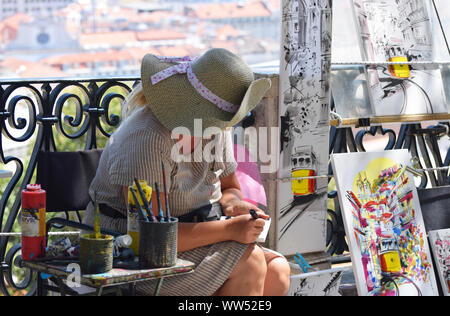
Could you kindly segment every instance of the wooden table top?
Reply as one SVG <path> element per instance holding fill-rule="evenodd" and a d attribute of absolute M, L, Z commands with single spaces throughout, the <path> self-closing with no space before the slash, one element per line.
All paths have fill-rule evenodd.
<path fill-rule="evenodd" d="M 191 262 L 178 258 L 176 265 L 168 268 L 146 269 L 139 269 L 137 259 L 131 264 L 130 268 L 114 268 L 109 272 L 100 274 L 84 275 L 80 275 L 80 283 L 87 286 L 98 288 L 113 286 L 130 283 L 180 275 L 193 272 L 195 264 Z M 23 261 L 24 267 L 29 268 L 35 271 L 62 278 L 66 278 L 74 272 L 73 268 L 70 264 L 78 264 L 78 261 L 70 262 L 53 262 L 49 261 L 45 262 L 33 261 Z"/>

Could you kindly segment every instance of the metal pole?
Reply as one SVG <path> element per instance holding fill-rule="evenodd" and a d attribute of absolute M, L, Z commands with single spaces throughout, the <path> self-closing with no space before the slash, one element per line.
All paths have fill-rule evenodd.
<path fill-rule="evenodd" d="M 435 0 L 432 0 L 433 5 L 436 13 L 437 18 L 441 28 L 443 35 L 447 48 L 449 54 L 450 56 L 450 48 L 446 35 L 442 22 L 440 18 L 439 13 L 437 7 L 435 3 Z"/>

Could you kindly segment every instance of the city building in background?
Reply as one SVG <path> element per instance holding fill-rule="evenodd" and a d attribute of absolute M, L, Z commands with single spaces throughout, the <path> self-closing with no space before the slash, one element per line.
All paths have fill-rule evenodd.
<path fill-rule="evenodd" d="M 0 33 L 0 77 L 36 78 L 40 77 L 139 76 L 141 60 L 148 53 L 166 56 L 199 55 L 212 47 L 225 48 L 241 56 L 251 65 L 279 59 L 280 0 L 214 1 L 177 1 L 161 0 L 157 1 L 109 0 L 1 0 Z"/>
<path fill-rule="evenodd" d="M 281 23 L 280 0 L 0 0 L 0 78 L 114 76 L 139 76 L 140 64 L 143 56 L 148 53 L 170 56 L 198 55 L 212 47 L 225 48 L 241 56 L 256 69 L 266 71 L 270 69 L 276 72 L 279 66 Z M 351 16 L 351 1 L 334 1 L 332 62 L 362 62 L 355 22 Z M 420 19 L 423 8 L 417 5 L 408 7 L 403 5 L 401 14 L 407 14 L 413 18 L 412 27 L 403 29 L 405 36 L 422 45 L 430 45 L 423 42 L 424 23 Z M 446 0 L 435 0 L 444 29 L 450 29 L 450 7 L 445 5 Z M 449 55 L 442 37 L 437 35 L 433 60 L 447 60 Z M 435 15 L 432 15 L 433 34 L 441 34 Z M 299 41 L 307 40 L 304 35 L 299 34 Z"/>
<path fill-rule="evenodd" d="M 40 16 L 50 16 L 54 14 L 58 11 L 66 7 L 71 3 L 75 2 L 77 0 L 0 0 L 0 20 L 7 18 L 16 14 L 22 13 Z"/>

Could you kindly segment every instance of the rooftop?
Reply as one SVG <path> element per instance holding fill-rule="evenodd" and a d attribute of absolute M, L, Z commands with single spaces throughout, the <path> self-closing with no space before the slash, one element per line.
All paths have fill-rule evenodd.
<path fill-rule="evenodd" d="M 136 32 L 132 31 L 122 31 L 118 32 L 113 32 L 91 33 L 81 34 L 79 40 L 80 44 L 84 47 L 97 46 L 109 46 L 107 47 L 116 46 L 123 46 L 127 43 L 134 43 L 138 41 L 137 37 Z"/>
<path fill-rule="evenodd" d="M 265 7 L 263 3 L 258 1 L 259 2 L 247 2 L 243 4 L 233 3 L 218 3 L 200 4 L 194 7 L 194 14 L 200 19 L 225 19 L 247 17 L 266 17 L 271 15 L 271 13 L 267 7 Z"/>
<path fill-rule="evenodd" d="M 136 33 L 138 41 L 146 41 L 167 40 L 182 39 L 186 39 L 187 37 L 185 34 L 178 31 L 171 30 L 151 29 L 146 30 L 148 31 L 138 32 Z"/>
<path fill-rule="evenodd" d="M 19 77 L 25 78 L 42 77 L 66 77 L 67 74 L 55 67 L 36 62 L 31 62 L 9 57 L 6 58 L 0 61 L 0 69 L 5 72 L 8 72 L 12 74 L 15 74 Z"/>

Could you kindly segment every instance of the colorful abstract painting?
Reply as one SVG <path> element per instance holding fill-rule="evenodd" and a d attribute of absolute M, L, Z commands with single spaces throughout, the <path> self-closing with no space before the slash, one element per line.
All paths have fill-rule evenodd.
<path fill-rule="evenodd" d="M 450 296 L 450 229 L 443 230 L 431 231 L 430 230 L 429 235 L 431 247 L 434 257 L 438 275 L 440 280 L 442 291 L 445 296 Z"/>
<path fill-rule="evenodd" d="M 413 176 L 406 169 L 412 158 L 406 149 L 386 152 L 339 154 L 332 156 L 332 162 L 347 235 L 351 249 L 352 260 L 359 294 L 373 296 L 432 296 L 438 294 L 427 237 Z"/>
<path fill-rule="evenodd" d="M 429 1 L 425 0 L 350 0 L 353 4 L 354 14 L 357 28 L 359 32 L 362 54 L 365 61 L 378 63 L 393 62 L 409 62 L 413 64 L 369 65 L 366 70 L 367 81 L 374 114 L 378 116 L 393 115 L 447 113 L 447 108 L 441 72 L 438 65 L 430 65 L 424 66 L 419 63 L 433 61 L 433 40 L 430 13 Z"/>

